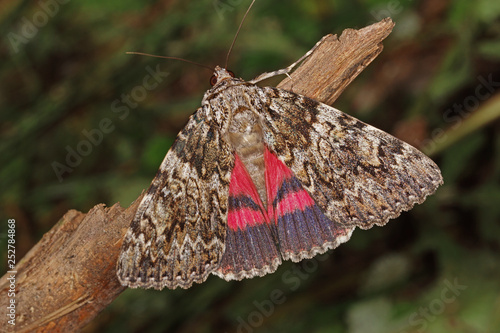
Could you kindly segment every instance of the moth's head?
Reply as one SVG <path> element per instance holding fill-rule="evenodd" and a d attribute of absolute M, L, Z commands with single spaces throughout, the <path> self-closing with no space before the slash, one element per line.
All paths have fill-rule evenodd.
<path fill-rule="evenodd" d="M 211 89 L 207 90 L 202 101 L 202 105 L 227 89 L 230 89 L 237 86 L 248 84 L 240 78 L 235 78 L 234 73 L 217 65 L 213 71 L 213 74 L 210 80 L 210 84 L 212 85 Z"/>
<path fill-rule="evenodd" d="M 219 84 L 224 80 L 231 79 L 233 79 L 235 76 L 233 72 L 224 68 L 219 67 L 221 66 L 216 66 L 214 70 L 214 72 L 210 79 L 210 84 L 211 86 L 215 86 Z"/>

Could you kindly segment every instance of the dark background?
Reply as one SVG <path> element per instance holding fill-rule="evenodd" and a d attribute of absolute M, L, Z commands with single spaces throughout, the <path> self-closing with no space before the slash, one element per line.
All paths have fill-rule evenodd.
<path fill-rule="evenodd" d="M 87 327 L 86 332 L 451 332 L 498 332 L 500 325 L 500 125 L 500 41 L 500 1 L 317 0 L 269 1 L 258 0 L 247 18 L 230 59 L 229 68 L 247 81 L 263 72 L 286 67 L 312 47 L 325 33 L 340 33 L 347 28 L 361 28 L 390 15 L 397 24 L 381 55 L 351 84 L 334 106 L 409 142 L 431 156 L 440 166 L 446 183 L 424 203 L 382 228 L 355 231 L 350 241 L 324 256 L 297 264 L 285 262 L 272 276 L 228 283 L 214 276 L 188 290 L 127 290 Z M 212 66 L 222 63 L 249 0 L 172 1 L 45 1 L 13 1 L 0 3 L 0 22 L 2 30 L 0 73 L 0 196 L 1 268 L 5 270 L 6 219 L 15 217 L 18 261 L 70 208 L 85 212 L 98 203 L 129 205 L 149 184 L 175 136 L 200 103 L 211 74 L 206 69 L 181 62 L 126 54 L 126 50 L 181 57 Z M 137 95 L 147 73 L 158 68 L 167 75 L 145 95 Z M 67 170 L 57 175 L 53 165 L 67 165 L 67 153 L 78 148 L 88 151 Z M 86 132 L 103 134 L 92 146 L 82 147 Z M 123 108 L 122 94 L 131 94 L 135 87 L 136 104 Z"/>

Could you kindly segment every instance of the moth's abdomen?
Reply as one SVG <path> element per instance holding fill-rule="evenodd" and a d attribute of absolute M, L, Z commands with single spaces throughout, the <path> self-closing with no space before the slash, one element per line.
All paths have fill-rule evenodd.
<path fill-rule="evenodd" d="M 263 205 L 266 206 L 266 190 L 264 174 L 265 169 L 264 158 L 264 145 L 262 128 L 256 116 L 249 108 L 241 107 L 233 113 L 231 122 L 229 128 L 229 140 L 248 172 L 252 180 L 255 185 Z"/>

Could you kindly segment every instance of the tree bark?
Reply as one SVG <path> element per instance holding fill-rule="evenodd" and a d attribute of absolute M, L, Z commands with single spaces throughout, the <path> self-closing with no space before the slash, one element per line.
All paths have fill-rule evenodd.
<path fill-rule="evenodd" d="M 10 287 L 9 276 L 15 274 L 15 286 L 16 326 L 1 325 L 2 333 L 13 329 L 17 332 L 72 332 L 79 331 L 120 294 L 125 288 L 120 285 L 116 277 L 115 267 L 123 237 L 135 214 L 142 195 L 129 208 L 122 208 L 118 203 L 107 209 L 103 204 L 97 205 L 86 214 L 73 210 L 68 211 L 54 227 L 48 232 L 43 237 L 12 270 L 17 273 L 8 272 L 1 280 L 0 287 L 3 296 L 0 300 L 0 308 L 5 309 L 10 303 L 7 293 Z M 394 23 L 388 18 L 360 30 L 346 29 L 339 38 L 335 35 L 329 35 L 321 45 L 291 75 L 292 79 L 286 78 L 277 87 L 291 90 L 327 104 L 332 104 L 349 84 L 382 50 L 382 41 L 391 33 Z"/>

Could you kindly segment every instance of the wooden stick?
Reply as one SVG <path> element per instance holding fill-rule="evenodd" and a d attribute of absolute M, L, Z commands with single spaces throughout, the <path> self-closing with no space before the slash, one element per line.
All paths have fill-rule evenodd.
<path fill-rule="evenodd" d="M 350 83 L 363 71 L 366 66 L 374 60 L 383 49 L 382 41 L 390 34 L 394 26 L 393 22 L 389 17 L 379 22 L 358 30 L 346 29 L 339 38 L 335 35 L 330 35 L 300 67 L 291 75 L 292 81 L 289 77 L 285 79 L 276 87 L 293 91 L 329 105 L 333 103 Z"/>
<path fill-rule="evenodd" d="M 74 332 L 80 330 L 121 293 L 125 288 L 120 285 L 115 274 L 115 267 L 122 239 L 135 214 L 142 195 L 131 206 L 126 209 L 116 204 L 107 209 L 103 204 L 97 205 L 86 214 L 73 210 L 68 211 L 54 227 L 48 232 L 43 237 L 16 266 L 16 294 L 15 298 L 16 314 L 15 332 Z M 277 87 L 288 89 L 331 105 L 347 86 L 382 50 L 382 40 L 386 38 L 392 30 L 394 24 L 389 18 L 359 30 L 346 29 L 338 39 L 336 35 L 329 36 L 321 46 L 291 75 L 292 81 L 287 77 Z M 0 298 L 0 308 L 5 309 L 10 303 L 6 295 L 9 289 L 8 273 L 1 278 L 0 289 L 4 296 Z M 10 328 L 3 325 L 2 331 Z"/>

